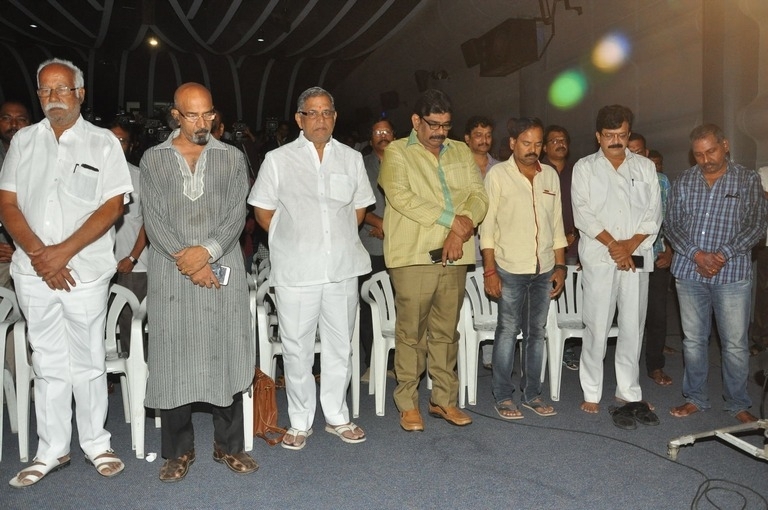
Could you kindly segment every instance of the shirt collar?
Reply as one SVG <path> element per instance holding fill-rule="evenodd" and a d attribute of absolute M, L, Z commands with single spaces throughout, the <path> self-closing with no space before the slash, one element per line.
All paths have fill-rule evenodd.
<path fill-rule="evenodd" d="M 296 142 L 300 148 L 311 144 L 314 148 L 314 144 L 305 137 L 302 129 L 297 137 Z M 337 143 L 332 136 L 326 143 L 326 147 L 333 146 Z"/>

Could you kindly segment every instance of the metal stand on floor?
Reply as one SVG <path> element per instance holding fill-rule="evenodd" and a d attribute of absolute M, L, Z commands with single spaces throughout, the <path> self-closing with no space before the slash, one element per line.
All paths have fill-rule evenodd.
<path fill-rule="evenodd" d="M 768 460 L 768 444 L 761 449 L 733 435 L 733 434 L 763 429 L 765 438 L 768 438 L 768 419 L 763 419 L 755 422 L 723 428 L 696 434 L 682 436 L 673 440 L 668 443 L 668 457 L 673 461 L 677 459 L 679 448 L 683 446 L 691 445 L 698 439 L 714 436 L 727 442 L 747 453 L 761 460 Z"/>

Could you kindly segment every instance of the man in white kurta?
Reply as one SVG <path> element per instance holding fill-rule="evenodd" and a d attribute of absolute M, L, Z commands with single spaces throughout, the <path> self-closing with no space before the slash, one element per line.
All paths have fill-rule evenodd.
<path fill-rule="evenodd" d="M 111 435 L 103 428 L 108 409 L 104 336 L 109 281 L 115 271 L 113 224 L 122 213 L 125 194 L 132 190 L 127 164 L 117 139 L 108 131 L 92 125 L 80 116 L 80 107 L 85 95 L 82 72 L 70 62 L 55 59 L 43 63 L 38 70 L 38 94 L 46 119 L 15 134 L 0 177 L 0 218 L 16 244 L 11 267 L 20 307 L 27 321 L 35 380 L 35 404 L 39 442 L 35 461 L 10 481 L 12 487 L 25 487 L 38 482 L 48 473 L 69 464 L 73 395 L 75 400 L 79 441 L 86 458 L 104 476 L 115 476 L 125 467 L 111 449 Z"/>
<path fill-rule="evenodd" d="M 351 344 L 358 304 L 357 277 L 371 271 L 370 259 L 359 238 L 358 229 L 368 206 L 376 202 L 360 154 L 332 138 L 336 115 L 332 95 L 317 86 L 301 93 L 295 118 L 302 131 L 296 140 L 267 153 L 247 202 L 255 207 L 256 220 L 269 234 L 271 270 L 270 283 L 274 286 L 283 353 L 289 416 L 291 425 L 282 443 L 283 447 L 295 450 L 303 448 L 310 433 L 316 409 L 315 382 L 312 372 L 316 332 L 319 328 L 321 351 L 320 399 L 326 422 L 326 431 L 335 434 L 348 444 L 365 441 L 364 431 L 349 420 L 346 393 L 351 377 Z"/>
<path fill-rule="evenodd" d="M 584 397 L 581 409 L 589 413 L 598 413 L 603 388 L 603 359 L 606 353 L 607 334 L 613 320 L 617 304 L 619 333 L 615 354 L 616 388 L 615 396 L 622 401 L 637 402 L 642 400 L 639 378 L 639 359 L 642 342 L 642 332 L 647 304 L 648 272 L 654 268 L 653 243 L 662 221 L 660 191 L 654 165 L 649 159 L 631 153 L 626 147 L 634 114 L 627 108 L 617 104 L 601 108 L 596 121 L 596 135 L 600 148 L 596 153 L 581 159 L 574 166 L 572 185 L 572 199 L 575 225 L 580 230 L 579 257 L 582 265 L 584 297 L 582 309 L 585 327 L 579 374 Z"/>

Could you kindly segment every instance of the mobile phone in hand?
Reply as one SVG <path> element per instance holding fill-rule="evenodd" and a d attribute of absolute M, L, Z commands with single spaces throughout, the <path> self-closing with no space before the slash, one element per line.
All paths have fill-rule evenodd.
<path fill-rule="evenodd" d="M 217 263 L 212 263 L 211 268 L 213 273 L 216 277 L 220 284 L 226 286 L 228 282 L 230 276 L 231 268 L 227 266 L 221 265 Z"/>
<path fill-rule="evenodd" d="M 635 268 L 643 268 L 644 266 L 644 258 L 645 257 L 641 256 L 632 255 L 631 257 L 634 264 Z"/>
<path fill-rule="evenodd" d="M 438 263 L 442 263 L 442 257 L 443 247 L 428 251 L 430 258 L 431 262 L 434 264 Z"/>

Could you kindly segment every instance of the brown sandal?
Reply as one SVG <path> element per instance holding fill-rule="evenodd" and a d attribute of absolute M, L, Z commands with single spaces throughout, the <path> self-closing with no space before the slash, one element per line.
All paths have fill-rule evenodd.
<path fill-rule="evenodd" d="M 258 470 L 259 466 L 255 460 L 248 454 L 244 451 L 234 454 L 226 454 L 214 441 L 214 447 L 213 458 L 216 462 L 226 464 L 229 469 L 234 472 L 240 474 L 246 474 L 254 472 Z"/>
<path fill-rule="evenodd" d="M 195 461 L 195 450 L 191 449 L 180 457 L 175 459 L 167 459 L 160 470 L 159 479 L 164 482 L 176 482 L 184 479 L 188 472 L 189 468 Z"/>

